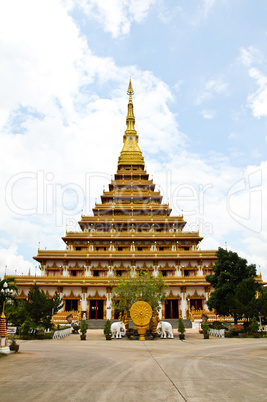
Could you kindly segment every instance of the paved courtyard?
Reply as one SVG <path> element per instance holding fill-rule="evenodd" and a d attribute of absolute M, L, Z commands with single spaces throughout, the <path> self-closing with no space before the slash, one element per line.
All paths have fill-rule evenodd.
<path fill-rule="evenodd" d="M 0 359 L 0 401 L 93 401 L 99 402 L 149 401 L 267 401 L 267 339 L 211 338 L 205 341 L 201 335 L 191 329 L 186 332 L 186 341 L 180 341 L 176 336 L 174 340 L 132 341 L 127 339 L 106 341 L 101 330 L 88 330 L 87 341 L 80 341 L 79 335 L 73 335 L 61 340 L 48 340 L 20 341 L 20 352 Z"/>

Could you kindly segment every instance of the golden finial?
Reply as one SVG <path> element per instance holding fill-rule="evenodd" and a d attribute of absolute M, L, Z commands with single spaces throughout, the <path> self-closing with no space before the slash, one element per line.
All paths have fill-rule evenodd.
<path fill-rule="evenodd" d="M 131 79 L 130 77 L 129 84 L 127 92 L 128 95 L 133 95 L 134 93 L 132 86 Z"/>
<path fill-rule="evenodd" d="M 144 159 L 141 151 L 138 145 L 138 137 L 137 133 L 135 129 L 135 119 L 133 107 L 132 96 L 134 93 L 130 78 L 127 93 L 129 97 L 128 104 L 128 110 L 126 120 L 126 128 L 125 133 L 123 139 L 124 143 L 123 148 L 120 155 L 118 165 L 128 165 L 130 166 L 135 165 L 144 166 Z"/>

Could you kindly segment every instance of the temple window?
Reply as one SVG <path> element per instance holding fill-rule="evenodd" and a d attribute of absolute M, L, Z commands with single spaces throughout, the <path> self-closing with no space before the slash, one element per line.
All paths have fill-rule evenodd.
<path fill-rule="evenodd" d="M 189 276 L 190 275 L 190 271 L 188 270 L 184 270 L 184 276 Z"/>
<path fill-rule="evenodd" d="M 72 276 L 77 276 L 77 271 L 76 270 L 72 270 L 70 271 L 71 275 Z"/>
<path fill-rule="evenodd" d="M 78 309 L 78 300 L 72 299 L 67 299 L 69 300 L 65 300 L 65 311 L 74 311 L 72 310 L 77 311 Z"/>
<path fill-rule="evenodd" d="M 138 252 L 139 251 L 142 251 L 143 249 L 143 247 L 137 247 Z"/>
<path fill-rule="evenodd" d="M 166 272 L 166 276 L 169 277 L 174 276 L 174 272 L 170 270 L 169 270 L 167 271 Z"/>
<path fill-rule="evenodd" d="M 96 277 L 100 276 L 99 275 L 99 270 L 94 270 L 93 272 L 93 276 Z"/>
<path fill-rule="evenodd" d="M 190 299 L 190 309 L 201 310 L 203 310 L 203 300 L 201 299 Z"/>
<path fill-rule="evenodd" d="M 186 251 L 191 249 L 188 247 L 190 246 L 187 246 L 183 248 L 185 249 L 183 250 L 187 250 Z"/>
<path fill-rule="evenodd" d="M 76 246 L 76 251 L 80 251 L 81 249 L 81 247 L 79 245 L 77 248 Z"/>
<path fill-rule="evenodd" d="M 126 276 L 127 275 L 127 271 L 123 270 L 116 270 L 116 276 L 121 277 L 122 276 Z"/>

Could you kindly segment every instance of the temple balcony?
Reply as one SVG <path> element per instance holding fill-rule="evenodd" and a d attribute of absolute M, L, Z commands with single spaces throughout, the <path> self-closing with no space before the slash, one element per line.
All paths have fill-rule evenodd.
<path fill-rule="evenodd" d="M 64 241 L 72 239 L 83 239 L 86 241 L 89 239 L 113 239 L 117 238 L 122 239 L 151 239 L 151 243 L 157 239 L 173 240 L 179 241 L 179 239 L 184 240 L 188 240 L 195 239 L 202 240 L 202 237 L 200 237 L 198 232 L 185 232 L 180 231 L 174 232 L 159 231 L 161 232 L 153 231 L 114 231 L 105 232 L 98 230 L 100 231 L 76 233 L 78 232 L 68 232 L 67 236 L 61 237 Z M 180 245 L 185 247 L 186 245 Z"/>
<path fill-rule="evenodd" d="M 179 222 L 179 224 L 182 223 L 185 225 L 186 223 L 183 218 L 183 215 L 173 216 L 168 216 L 168 217 L 161 215 L 146 216 L 142 215 L 137 215 L 133 217 L 126 215 L 119 215 L 115 217 L 112 216 L 108 218 L 104 216 L 88 216 L 82 215 L 81 220 L 79 224 L 85 223 L 94 224 L 102 223 L 105 224 L 110 224 L 112 223 L 117 224 L 122 223 L 135 224 L 138 222 L 155 224 L 159 223 L 174 224 Z"/>
<path fill-rule="evenodd" d="M 64 259 L 75 260 L 85 260 L 89 258 L 92 260 L 109 259 L 137 259 L 141 260 L 148 259 L 178 259 L 182 260 L 191 259 L 214 260 L 216 259 L 215 252 L 208 250 L 198 251 L 192 250 L 179 252 L 175 251 L 167 251 L 169 252 L 161 251 L 138 251 L 136 250 L 131 252 L 129 251 L 92 251 L 88 252 L 80 251 L 79 252 L 66 250 L 62 251 L 48 250 L 39 250 L 37 256 L 33 258 L 41 263 L 43 259 L 60 260 Z"/>
<path fill-rule="evenodd" d="M 117 190 L 111 191 L 104 191 L 102 196 L 100 197 L 105 197 L 112 198 L 110 197 L 119 198 L 126 198 L 137 197 L 141 199 L 144 197 L 145 198 L 150 198 L 148 197 L 154 198 L 154 197 L 158 198 L 162 198 L 160 192 L 156 191 L 151 191 L 144 189 L 138 188 L 138 185 L 137 187 L 129 188 L 127 185 L 127 188 L 115 189 Z"/>

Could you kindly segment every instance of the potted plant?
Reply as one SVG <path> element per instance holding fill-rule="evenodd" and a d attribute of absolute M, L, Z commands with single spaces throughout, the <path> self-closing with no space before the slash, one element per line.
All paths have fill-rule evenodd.
<path fill-rule="evenodd" d="M 19 346 L 16 342 L 16 338 L 17 337 L 13 336 L 11 338 L 11 344 L 9 346 L 10 350 L 13 351 L 18 352 L 19 348 Z"/>
<path fill-rule="evenodd" d="M 106 340 L 111 340 L 112 335 L 111 330 L 111 323 L 109 319 L 107 319 L 104 325 L 104 335 L 106 336 Z"/>
<path fill-rule="evenodd" d="M 209 339 L 209 337 L 210 327 L 209 327 L 207 319 L 205 319 L 205 320 L 202 324 L 202 330 L 204 338 L 205 339 Z"/>
<path fill-rule="evenodd" d="M 82 320 L 80 328 L 81 336 L 80 334 L 80 339 L 82 340 L 86 340 L 86 334 L 88 327 L 88 325 L 86 321 L 84 320 Z"/>
<path fill-rule="evenodd" d="M 185 330 L 186 332 L 185 328 L 184 323 L 182 318 L 179 318 L 178 323 L 178 328 L 179 336 L 180 340 L 184 340 L 185 338 Z"/>

